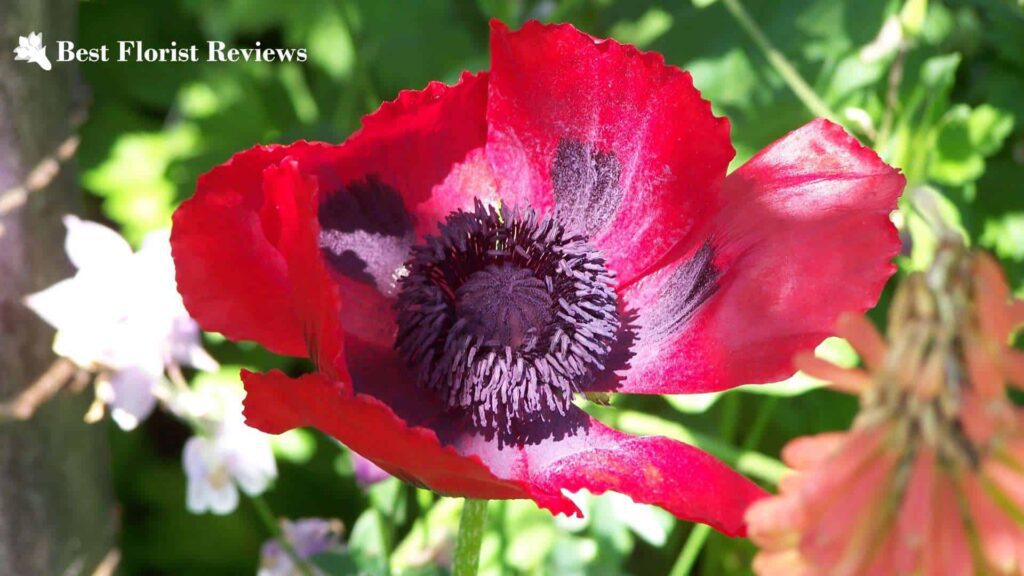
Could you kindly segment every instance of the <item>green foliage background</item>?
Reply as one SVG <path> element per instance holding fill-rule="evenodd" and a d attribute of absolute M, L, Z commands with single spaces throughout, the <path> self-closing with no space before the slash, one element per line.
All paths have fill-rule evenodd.
<path fill-rule="evenodd" d="M 79 46 L 115 45 L 118 40 L 141 40 L 149 47 L 200 44 L 211 38 L 236 45 L 308 47 L 307 63 L 93 63 L 80 66 L 91 93 L 78 161 L 91 215 L 114 223 L 134 242 L 151 229 L 167 226 L 174 206 L 191 193 L 198 175 L 252 144 L 309 139 L 339 142 L 359 126 L 359 118 L 402 89 L 423 87 L 430 80 L 454 81 L 462 70 L 487 68 L 488 18 L 497 17 L 516 26 L 528 17 L 571 22 L 595 36 L 610 37 L 663 53 L 668 62 L 692 71 L 697 86 L 720 114 L 730 116 L 738 165 L 754 152 L 813 117 L 730 14 L 726 2 L 577 0 L 219 0 L 109 1 L 80 4 Z M 943 212 L 961 227 L 970 240 L 999 256 L 1018 294 L 1024 293 L 1024 11 L 1018 0 L 899 1 L 784 0 L 746 5 L 753 19 L 846 125 L 908 175 L 910 196 L 924 189 L 936 191 Z M 676 521 L 658 508 L 638 507 L 619 497 L 590 498 L 590 516 L 584 523 L 555 520 L 528 502 L 493 503 L 482 568 L 485 574 L 669 574 L 749 574 L 753 546 Z M 112 431 L 117 492 L 122 511 L 125 574 L 253 574 L 265 533 L 249 503 L 227 518 L 187 514 L 180 454 L 188 430 L 168 416 L 156 415 L 134 434 Z M 278 441 L 280 478 L 266 499 L 279 515 L 340 517 L 348 528 L 352 558 L 334 560 L 333 573 L 379 572 L 382 547 L 396 548 L 394 569 L 423 575 L 443 572 L 411 569 L 424 547 L 438 548 L 455 530 L 459 503 L 388 481 L 366 494 L 355 486 L 344 449 L 317 434 L 301 430 Z M 611 408 L 594 408 L 605 421 L 631 431 L 662 434 L 698 443 L 770 488 L 785 469 L 776 459 L 787 439 L 848 426 L 857 408 L 854 400 L 818 387 L 818 383 L 799 375 L 786 383 L 694 397 L 616 398 Z M 236 386 L 238 366 L 296 368 L 256 348 L 212 339 L 207 344 L 226 370 L 195 379 Z M 900 263 L 903 271 L 924 265 L 932 246 L 912 203 L 905 201 L 902 221 L 907 250 Z M 859 54 L 890 18 L 899 18 L 906 42 L 903 56 L 890 54 L 868 64 Z M 829 341 L 826 354 L 853 364 L 857 356 L 840 341 Z M 903 81 L 891 91 L 890 74 L 895 59 L 902 60 Z M 884 324 L 885 296 L 874 317 Z"/>

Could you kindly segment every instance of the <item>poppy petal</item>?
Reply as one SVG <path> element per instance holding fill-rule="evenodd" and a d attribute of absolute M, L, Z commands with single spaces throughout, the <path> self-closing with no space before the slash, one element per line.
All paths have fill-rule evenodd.
<path fill-rule="evenodd" d="M 452 211 L 471 206 L 474 197 L 493 196 L 493 184 L 488 184 L 488 171 L 479 165 L 485 138 L 486 72 L 477 75 L 465 74 L 453 87 L 435 81 L 421 91 L 402 91 L 394 101 L 383 104 L 378 111 L 364 118 L 362 129 L 346 141 L 332 166 L 331 185 L 321 187 L 319 218 L 322 231 L 321 246 L 346 302 L 342 320 L 346 332 L 383 347 L 394 344 L 395 314 L 392 303 L 397 291 L 397 274 L 417 240 L 436 230 L 437 224 Z"/>
<path fill-rule="evenodd" d="M 297 378 L 291 378 L 276 370 L 268 373 L 241 372 L 247 392 L 244 411 L 247 424 L 268 433 L 279 434 L 296 427 L 313 426 L 334 437 L 353 450 L 363 455 L 391 474 L 411 483 L 445 494 L 490 499 L 524 498 L 528 493 L 517 481 L 498 478 L 478 458 L 462 456 L 452 448 L 442 446 L 433 432 L 426 428 L 408 426 L 385 404 L 370 396 L 361 394 L 349 395 L 344 390 L 348 383 L 334 384 L 319 373 L 307 374 Z"/>
<path fill-rule="evenodd" d="M 232 340 L 254 340 L 276 353 L 303 356 L 308 352 L 301 319 L 293 313 L 286 259 L 275 243 L 279 240 L 279 228 L 288 217 L 263 218 L 274 208 L 267 200 L 263 178 L 265 169 L 278 163 L 286 156 L 305 157 L 324 145 L 299 142 L 289 146 L 258 146 L 235 155 L 228 161 L 200 177 L 195 194 L 174 212 L 171 239 L 178 289 L 189 312 L 206 330 L 220 332 Z"/>
<path fill-rule="evenodd" d="M 705 523 L 730 536 L 745 536 L 744 512 L 749 505 L 766 494 L 760 487 L 708 454 L 692 446 L 663 437 L 640 437 L 619 432 L 590 417 L 587 427 L 577 435 L 524 448 L 529 472 L 527 478 L 534 492 L 533 497 L 539 504 L 555 513 L 570 513 L 561 490 L 577 491 L 585 488 L 593 493 L 619 492 L 639 503 L 658 505 L 681 519 Z"/>
<path fill-rule="evenodd" d="M 320 251 L 321 231 L 316 218 L 317 194 L 317 182 L 315 178 L 301 174 L 298 161 L 288 156 L 280 164 L 269 167 L 264 171 L 264 192 L 267 202 L 263 211 L 265 225 L 276 230 L 276 243 L 278 250 L 285 259 L 289 282 L 291 307 L 302 326 L 304 340 L 310 356 L 321 369 L 332 375 L 346 372 L 342 355 L 342 330 L 339 312 L 342 308 L 337 287 L 331 280 Z"/>
<path fill-rule="evenodd" d="M 666 64 L 658 53 L 644 53 L 611 40 L 599 41 L 569 25 L 545 25 L 532 21 L 513 33 L 505 25 L 494 20 L 491 32 L 492 69 L 487 106 L 488 133 L 487 154 L 497 175 L 502 200 L 510 205 L 529 206 L 541 212 L 555 211 L 571 229 L 587 234 L 593 244 L 603 251 L 610 267 L 625 284 L 693 232 L 712 215 L 717 193 L 734 152 L 729 139 L 729 120 L 713 116 L 709 103 L 701 98 L 689 74 Z"/>
<path fill-rule="evenodd" d="M 482 149 L 485 139 L 486 74 L 466 75 L 454 87 L 435 82 L 422 91 L 406 91 L 364 119 L 364 128 L 342 146 L 304 142 L 283 146 L 258 146 L 241 153 L 199 178 L 196 194 L 175 211 L 172 243 L 179 287 L 187 308 L 206 330 L 217 331 L 234 340 L 254 340 L 277 353 L 300 356 L 307 354 L 303 320 L 294 314 L 290 300 L 287 264 L 277 248 L 279 226 L 287 217 L 274 215 L 278 207 L 265 201 L 264 170 L 290 156 L 304 175 L 315 177 L 324 211 L 320 219 L 324 233 L 320 240 L 333 273 L 371 286 L 346 285 L 345 327 L 369 339 L 385 341 L 394 333 L 385 316 L 391 313 L 388 294 L 381 295 L 380 285 L 391 281 L 387 270 L 402 264 L 412 239 L 401 226 L 416 226 L 431 232 L 437 220 L 455 208 L 471 205 L 474 191 L 452 185 L 451 172 L 463 174 L 462 181 L 477 182 L 466 174 L 484 174 L 480 169 L 458 168 L 474 149 Z"/>
<path fill-rule="evenodd" d="M 862 312 L 875 304 L 884 284 L 895 270 L 891 260 L 899 250 L 899 239 L 889 219 L 906 179 L 836 125 L 819 119 L 773 143 L 728 177 L 723 192 L 724 204 L 707 239 L 696 245 L 678 247 L 670 263 L 621 292 L 627 310 L 635 311 L 633 355 L 627 368 L 605 384 L 609 389 L 630 393 L 675 393 L 715 391 L 744 384 L 777 381 L 794 373 L 793 356 L 800 351 L 812 349 L 832 332 L 842 312 Z"/>
<path fill-rule="evenodd" d="M 561 492 L 586 489 L 596 494 L 615 490 L 643 503 L 656 504 L 684 519 L 707 523 L 729 536 L 744 534 L 743 512 L 749 504 L 765 494 L 758 486 L 707 454 L 691 446 L 667 438 L 631 436 L 612 429 L 578 411 L 573 416 L 582 426 L 574 433 L 522 447 L 504 446 L 463 431 L 445 434 L 451 422 L 435 420 L 441 430 L 410 426 L 386 404 L 368 394 L 345 395 L 345 384 L 333 385 L 321 374 L 308 374 L 293 380 L 277 370 L 264 374 L 243 371 L 242 378 L 246 388 L 245 413 L 249 425 L 269 433 L 281 433 L 296 427 L 313 426 L 326 432 L 398 478 L 443 493 L 484 499 L 529 498 L 555 513 L 580 515 L 577 507 Z"/>
<path fill-rule="evenodd" d="M 371 179 L 399 193 L 409 213 L 418 236 L 435 232 L 437 224 L 452 211 L 471 207 L 474 198 L 486 195 L 472 186 L 456 187 L 444 184 L 461 163 L 475 164 L 471 153 L 483 149 L 486 141 L 486 105 L 488 89 L 488 73 L 473 74 L 465 73 L 454 86 L 432 81 L 424 90 L 403 90 L 394 101 L 384 103 L 378 111 L 364 118 L 362 128 L 344 143 L 345 152 L 337 166 L 337 176 L 344 185 Z"/>

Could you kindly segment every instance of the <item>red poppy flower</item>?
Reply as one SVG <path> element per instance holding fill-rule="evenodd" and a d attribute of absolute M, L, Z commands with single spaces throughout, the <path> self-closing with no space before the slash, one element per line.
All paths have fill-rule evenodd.
<path fill-rule="evenodd" d="M 585 35 L 571 26 L 529 23 L 516 33 L 495 22 L 491 35 L 492 70 L 463 76 L 454 87 L 434 82 L 422 91 L 408 91 L 364 119 L 363 128 L 341 145 L 303 142 L 249 149 L 200 178 L 196 194 L 175 213 L 172 240 L 180 292 L 200 325 L 236 340 L 255 340 L 277 353 L 311 357 L 318 370 L 300 377 L 244 372 L 248 423 L 274 434 L 299 426 L 316 426 L 398 477 L 442 493 L 477 498 L 531 498 L 554 513 L 578 513 L 562 490 L 617 491 L 732 535 L 744 533 L 743 510 L 762 490 L 704 452 L 664 437 L 632 437 L 600 424 L 572 403 L 582 392 L 657 393 L 705 392 L 788 377 L 794 352 L 812 348 L 829 334 L 840 312 L 870 308 L 890 274 L 899 241 L 888 219 L 905 180 L 836 125 L 818 120 L 782 138 L 726 178 L 732 151 L 728 120 L 714 116 L 686 73 L 664 64 L 661 56 Z"/>

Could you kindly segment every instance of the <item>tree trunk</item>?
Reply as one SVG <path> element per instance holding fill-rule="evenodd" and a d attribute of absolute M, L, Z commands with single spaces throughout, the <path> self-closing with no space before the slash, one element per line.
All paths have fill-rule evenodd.
<path fill-rule="evenodd" d="M 76 92 L 77 70 L 73 63 L 56 63 L 56 40 L 74 40 L 77 27 L 77 0 L 0 0 L 0 401 L 12 399 L 40 378 L 56 361 L 51 350 L 53 332 L 21 304 L 23 297 L 73 273 L 62 248 L 65 232 L 59 218 L 76 208 L 78 194 L 72 154 L 75 145 L 72 95 Z M 112 547 L 115 519 L 111 495 L 108 448 L 104 426 L 84 424 L 83 417 L 91 400 L 91 394 L 63 394 L 46 401 L 28 421 L 0 421 L 0 574 L 5 576 L 92 575 Z M 32 31 L 41 32 L 53 70 L 44 72 L 37 64 L 13 60 L 13 48 Z"/>

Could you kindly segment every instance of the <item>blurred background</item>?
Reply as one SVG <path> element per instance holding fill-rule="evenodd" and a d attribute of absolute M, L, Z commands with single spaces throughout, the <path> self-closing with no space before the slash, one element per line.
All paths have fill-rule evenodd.
<path fill-rule="evenodd" d="M 757 1 L 493 0 L 170 0 L 165 2 L 81 1 L 60 22 L 77 22 L 77 44 L 88 47 L 139 39 L 149 46 L 204 44 L 206 40 L 308 49 L 306 63 L 83 63 L 65 90 L 71 126 L 81 135 L 76 154 L 78 214 L 117 229 L 136 246 L 148 232 L 168 227 L 174 206 L 192 193 L 197 176 L 253 144 L 311 139 L 340 142 L 359 127 L 359 118 L 404 89 L 420 88 L 433 79 L 454 82 L 462 71 L 488 68 L 488 19 L 498 18 L 515 26 L 530 18 L 569 22 L 598 37 L 610 37 L 664 54 L 667 61 L 688 70 L 717 113 L 731 118 L 736 167 L 757 150 L 816 116 L 769 60 L 781 54 L 816 93 L 829 113 L 908 176 L 908 190 L 935 191 L 945 214 L 975 243 L 999 257 L 1018 295 L 1024 294 L 1024 6 L 1017 0 L 809 0 Z M 677 521 L 659 508 L 636 506 L 623 497 L 584 498 L 586 521 L 555 519 L 528 502 L 492 502 L 482 561 L 483 573 L 496 575 L 749 574 L 753 545 Z M 193 514 L 187 510 L 182 448 L 192 432 L 180 420 L 159 409 L 136 430 L 126 433 L 106 420 L 97 423 L 108 441 L 121 575 L 255 574 L 267 532 L 260 509 L 244 498 L 230 515 Z M 263 502 L 280 517 L 333 517 L 343 522 L 349 554 L 336 574 L 377 573 L 380 550 L 395 549 L 395 565 L 409 573 L 444 574 L 430 559 L 443 558 L 457 524 L 458 504 L 390 480 L 362 489 L 345 449 L 313 431 L 296 431 L 274 441 L 279 476 Z M 605 421 L 629 431 L 667 435 L 698 444 L 771 489 L 785 470 L 777 455 L 787 439 L 850 426 L 857 400 L 818 387 L 820 383 L 799 375 L 784 383 L 691 397 L 616 398 L 610 408 L 593 408 Z M 205 346 L 222 370 L 185 377 L 194 385 L 238 386 L 237 368 L 296 368 L 258 348 L 206 337 Z M 930 256 L 929 236 L 910 205 L 898 216 L 904 239 L 901 271 L 920 267 Z M 820 353 L 842 362 L 856 364 L 857 357 L 843 341 L 828 340 Z M 771 52 L 744 27 L 752 22 L 777 52 Z M 884 326 L 888 292 L 872 316 Z M 56 225 L 49 229 L 58 247 L 64 232 Z"/>

